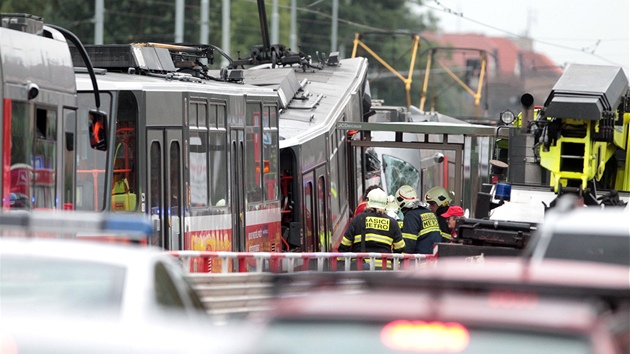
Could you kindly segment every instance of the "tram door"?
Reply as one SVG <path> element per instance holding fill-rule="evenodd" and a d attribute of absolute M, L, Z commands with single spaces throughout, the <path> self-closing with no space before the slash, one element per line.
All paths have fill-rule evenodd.
<path fill-rule="evenodd" d="M 245 133 L 244 129 L 237 128 L 237 129 L 232 128 L 230 141 L 231 149 L 231 171 L 229 176 L 230 182 L 231 197 L 233 234 L 232 250 L 236 252 L 241 251 L 246 251 L 246 203 L 245 198 L 246 184 L 245 172 L 245 163 L 246 159 L 245 150 Z"/>
<path fill-rule="evenodd" d="M 314 171 L 303 175 L 304 193 L 303 197 L 304 203 L 304 223 L 305 227 L 304 234 L 306 239 L 304 243 L 305 247 L 305 252 L 325 252 L 330 250 L 330 233 L 327 229 L 327 197 L 325 173 L 325 168 L 321 167 Z"/>
<path fill-rule="evenodd" d="M 156 129 L 149 130 L 147 135 L 148 167 L 148 183 L 149 199 L 148 204 L 149 208 L 148 212 L 153 223 L 154 233 L 150 243 L 168 250 L 178 250 L 184 248 L 183 231 L 183 192 L 182 174 L 183 170 L 182 149 L 182 131 L 178 129 Z"/>

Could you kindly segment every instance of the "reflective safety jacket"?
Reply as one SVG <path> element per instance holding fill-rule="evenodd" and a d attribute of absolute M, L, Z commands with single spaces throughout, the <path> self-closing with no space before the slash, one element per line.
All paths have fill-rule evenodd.
<path fill-rule="evenodd" d="M 372 209 L 355 216 L 351 221 L 341 241 L 338 252 L 368 252 L 391 253 L 401 253 L 405 246 L 401 231 L 397 221 L 385 214 L 378 214 Z M 362 251 L 362 240 L 364 238 L 364 247 Z"/>
<path fill-rule="evenodd" d="M 404 209 L 403 227 L 402 231 L 405 242 L 405 246 L 404 253 L 433 254 L 433 244 L 441 242 L 442 237 L 438 221 L 436 215 L 429 209 L 421 207 L 411 209 Z"/>

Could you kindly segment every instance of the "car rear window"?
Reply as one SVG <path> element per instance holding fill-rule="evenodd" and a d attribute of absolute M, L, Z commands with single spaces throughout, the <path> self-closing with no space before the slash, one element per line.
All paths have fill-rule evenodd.
<path fill-rule="evenodd" d="M 611 235 L 599 234 L 595 235 L 587 234 L 571 234 L 559 233 L 553 235 L 543 258 L 587 261 L 630 266 L 630 237 L 628 234 L 622 235 Z"/>
<path fill-rule="evenodd" d="M 438 335 L 434 329 L 421 333 L 413 333 L 418 321 L 403 321 L 398 331 L 385 328 L 390 324 L 380 322 L 358 321 L 350 321 L 284 320 L 274 322 L 261 334 L 261 342 L 256 344 L 256 352 L 266 354 L 275 353 L 326 353 L 330 354 L 341 353 L 454 353 L 470 354 L 505 353 L 543 353 L 558 354 L 569 353 L 573 354 L 593 352 L 588 337 L 564 333 L 514 329 L 481 327 L 467 328 L 459 324 L 451 323 L 438 324 L 446 330 Z M 436 322 L 427 322 L 435 326 Z"/>
<path fill-rule="evenodd" d="M 125 271 L 123 267 L 100 263 L 54 259 L 22 258 L 5 255 L 0 259 L 0 312 L 5 313 L 17 312 L 27 315 L 37 315 L 48 312 L 69 314 L 90 315 L 95 312 L 104 313 L 111 316 L 115 316 L 120 312 L 125 275 Z"/>

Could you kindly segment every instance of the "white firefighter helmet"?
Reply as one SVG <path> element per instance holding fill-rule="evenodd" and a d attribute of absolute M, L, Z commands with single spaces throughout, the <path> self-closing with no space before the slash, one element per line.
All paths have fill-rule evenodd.
<path fill-rule="evenodd" d="M 432 187 L 425 195 L 425 202 L 435 202 L 439 206 L 445 206 L 449 205 L 452 199 L 450 194 L 448 190 L 442 187 Z"/>
<path fill-rule="evenodd" d="M 416 190 L 412 187 L 408 185 L 402 185 L 397 191 L 395 196 L 398 203 L 401 209 L 403 208 L 407 208 L 414 204 L 417 204 L 418 200 L 417 194 Z"/>
<path fill-rule="evenodd" d="M 387 198 L 388 203 L 387 201 L 386 211 L 388 215 L 396 219 L 398 219 L 398 213 L 400 209 L 399 205 L 396 199 L 393 195 L 389 195 Z"/>
<path fill-rule="evenodd" d="M 367 201 L 366 208 L 372 208 L 381 209 L 385 210 L 387 205 L 387 196 L 386 192 L 379 188 L 376 188 L 369 192 L 367 196 Z"/>

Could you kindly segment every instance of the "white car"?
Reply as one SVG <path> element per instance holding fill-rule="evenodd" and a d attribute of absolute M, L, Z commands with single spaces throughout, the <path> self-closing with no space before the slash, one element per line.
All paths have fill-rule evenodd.
<path fill-rule="evenodd" d="M 38 316 L 45 315 L 122 320 L 142 320 L 175 314 L 191 317 L 206 316 L 205 310 L 199 298 L 182 275 L 183 271 L 176 261 L 160 249 L 145 246 L 110 244 L 76 240 L 0 237 L 0 313 L 4 316 Z"/>
<path fill-rule="evenodd" d="M 568 210 L 556 211 L 549 211 L 544 221 L 530 240 L 524 252 L 525 256 L 530 258 L 532 262 L 538 263 L 550 259 L 561 259 L 613 264 L 630 266 L 630 210 L 622 207 L 607 207 L 603 209 L 595 207 L 578 208 Z"/>

